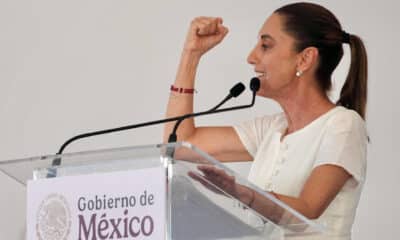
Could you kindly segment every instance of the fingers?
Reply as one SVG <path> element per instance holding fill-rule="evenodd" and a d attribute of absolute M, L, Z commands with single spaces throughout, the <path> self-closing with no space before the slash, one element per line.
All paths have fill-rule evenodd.
<path fill-rule="evenodd" d="M 222 25 L 223 21 L 222 18 L 216 17 L 217 18 L 211 17 L 197 17 L 199 18 L 195 18 L 192 22 L 192 28 L 195 34 L 199 36 L 220 35 L 220 34 L 224 35 L 227 33 L 228 29 Z"/>
<path fill-rule="evenodd" d="M 190 26 L 190 29 L 187 35 L 184 47 L 184 50 L 199 53 L 201 55 L 208 51 L 214 47 L 218 44 L 224 39 L 228 32 L 228 28 L 226 28 L 223 24 L 222 18 L 216 17 L 198 17 L 193 19 Z"/>
<path fill-rule="evenodd" d="M 193 172 L 194 171 L 189 171 L 188 174 L 191 178 L 199 182 L 205 187 L 213 192 L 218 194 L 222 194 L 222 192 L 216 188 L 217 187 L 210 183 L 213 183 L 208 180 L 210 179 L 205 178 L 197 173 Z"/>
<path fill-rule="evenodd" d="M 198 19 L 199 24 L 199 28 L 197 30 L 197 34 L 201 36 L 204 35 L 213 35 L 217 33 L 218 27 L 220 20 L 219 18 L 207 18 L 203 17 Z"/>
<path fill-rule="evenodd" d="M 205 176 L 207 177 L 211 177 L 215 179 L 217 179 L 221 181 L 223 180 L 231 182 L 234 182 L 236 177 L 228 175 L 224 170 L 216 168 L 217 167 L 206 165 L 201 165 L 197 167 L 200 171 L 202 171 Z"/>

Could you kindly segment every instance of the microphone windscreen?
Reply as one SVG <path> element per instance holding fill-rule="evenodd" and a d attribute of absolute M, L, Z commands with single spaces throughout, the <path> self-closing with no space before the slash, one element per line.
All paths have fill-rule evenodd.
<path fill-rule="evenodd" d="M 240 83 L 238 83 L 230 89 L 230 94 L 231 96 L 236 97 L 240 95 L 245 89 L 245 88 L 244 84 Z"/>
<path fill-rule="evenodd" d="M 255 77 L 251 79 L 250 83 L 250 87 L 251 91 L 256 92 L 259 90 L 260 86 L 260 82 L 259 78 Z"/>

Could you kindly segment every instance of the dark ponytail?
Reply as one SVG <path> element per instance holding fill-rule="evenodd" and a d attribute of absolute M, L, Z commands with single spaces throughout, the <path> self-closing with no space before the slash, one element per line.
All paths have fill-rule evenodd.
<path fill-rule="evenodd" d="M 351 63 L 348 75 L 341 91 L 340 97 L 336 104 L 356 111 L 363 118 L 365 118 L 367 97 L 367 54 L 362 40 L 357 36 L 344 32 L 337 18 L 327 9 L 317 4 L 311 3 L 294 3 L 279 8 L 274 12 L 284 17 L 284 30 L 292 36 L 296 42 L 296 49 L 299 53 L 306 48 L 312 46 L 317 48 L 319 53 L 319 63 L 316 72 L 316 77 L 319 85 L 322 91 L 327 92 L 331 89 L 332 84 L 331 79 L 332 74 L 342 58 L 343 54 L 343 44 L 348 43 L 351 50 Z"/>
<path fill-rule="evenodd" d="M 339 100 L 337 101 L 337 105 L 340 105 L 357 111 L 364 119 L 366 114 L 367 92 L 368 64 L 367 60 L 367 56 L 365 47 L 362 41 L 358 36 L 354 35 L 350 35 L 351 62 L 350 68 L 345 82 L 343 86 L 341 91 Z"/>

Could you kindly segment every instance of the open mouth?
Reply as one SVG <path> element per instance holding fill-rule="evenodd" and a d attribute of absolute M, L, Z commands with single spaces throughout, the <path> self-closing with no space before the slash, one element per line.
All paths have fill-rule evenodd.
<path fill-rule="evenodd" d="M 257 74 L 256 77 L 262 79 L 260 78 L 265 78 L 266 77 L 266 73 L 258 72 L 255 73 Z"/>

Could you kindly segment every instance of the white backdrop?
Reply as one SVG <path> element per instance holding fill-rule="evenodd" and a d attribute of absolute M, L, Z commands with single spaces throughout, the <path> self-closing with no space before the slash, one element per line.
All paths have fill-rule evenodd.
<path fill-rule="evenodd" d="M 276 8 L 290 1 L 238 1 L 220 0 L 184 1 L 84 0 L 57 1 L 51 0 L 1 0 L 0 8 L 0 160 L 5 160 L 54 153 L 66 139 L 79 133 L 163 118 L 170 85 L 174 79 L 181 48 L 190 20 L 196 16 L 221 16 L 231 31 L 224 42 L 202 60 L 197 79 L 196 110 L 205 110 L 219 101 L 233 84 L 239 81 L 247 83 L 253 75 L 252 67 L 246 63 L 247 54 L 256 42 L 257 33 L 266 17 Z M 400 193 L 395 184 L 400 181 L 397 172 L 400 168 L 399 159 L 399 147 L 394 137 L 399 134 L 399 113 L 395 93 L 398 86 L 398 61 L 400 36 L 397 24 L 400 20 L 396 10 L 400 8 L 395 0 L 367 2 L 362 0 L 338 1 L 317 1 L 333 11 L 340 20 L 346 31 L 358 34 L 364 38 L 369 55 L 370 71 L 368 114 L 367 121 L 371 142 L 369 149 L 367 182 L 362 196 L 354 228 L 354 239 L 394 239 L 400 232 L 396 221 L 399 214 Z M 24 193 L 16 188 L 6 176 L 0 174 L 0 239 L 23 239 L 23 208 L 16 211 L 7 206 L 23 202 Z M 122 146 L 160 143 L 162 134 L 162 127 L 158 126 L 79 141 L 67 148 L 67 152 Z M 271 114 L 279 110 L 278 106 L 268 100 L 258 98 L 255 109 L 215 116 L 198 118 L 197 124 L 231 124 L 265 114 Z M 349 66 L 349 54 L 346 46 L 345 57 L 335 74 L 334 85 L 340 87 Z M 15 229 L 5 228 L 6 223 L 14 219 L 22 219 Z M 250 93 L 235 100 L 232 104 L 247 103 L 250 99 Z M 10 199 L 10 192 L 17 192 L 19 199 Z"/>

